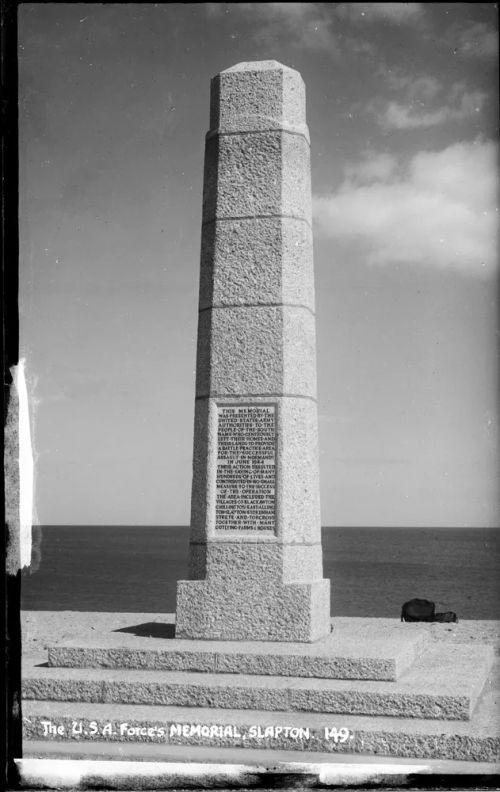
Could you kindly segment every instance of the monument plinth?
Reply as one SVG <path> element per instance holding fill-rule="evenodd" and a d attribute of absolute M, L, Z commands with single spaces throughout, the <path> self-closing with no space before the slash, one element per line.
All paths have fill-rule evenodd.
<path fill-rule="evenodd" d="M 305 86 L 299 73 L 274 61 L 238 64 L 212 79 L 210 125 L 206 140 L 200 282 L 189 580 L 177 583 L 176 637 L 184 638 L 311 642 L 330 632 L 330 585 L 323 577 L 319 496 L 315 329 L 309 138 L 305 115 Z"/>

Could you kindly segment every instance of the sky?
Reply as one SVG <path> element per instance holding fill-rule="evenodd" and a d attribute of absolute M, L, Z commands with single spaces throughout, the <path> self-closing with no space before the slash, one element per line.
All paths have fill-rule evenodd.
<path fill-rule="evenodd" d="M 19 7 L 20 293 L 20 354 L 26 359 L 35 459 L 35 521 L 41 524 L 189 525 L 204 137 L 208 129 L 210 78 L 241 61 L 276 60 L 299 71 L 305 81 L 311 146 L 316 303 L 322 524 L 331 526 L 482 527 L 499 525 L 498 336 L 498 54 L 497 9 L 493 3 L 270 3 L 130 4 L 24 4 Z"/>

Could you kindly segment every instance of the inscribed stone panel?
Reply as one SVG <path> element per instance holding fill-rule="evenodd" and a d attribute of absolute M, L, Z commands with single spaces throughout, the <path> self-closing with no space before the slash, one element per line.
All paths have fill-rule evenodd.
<path fill-rule="evenodd" d="M 276 527 L 276 404 L 246 404 L 218 405 L 216 495 L 216 514 L 215 529 L 221 531 L 235 530 L 252 531 L 275 531 Z"/>

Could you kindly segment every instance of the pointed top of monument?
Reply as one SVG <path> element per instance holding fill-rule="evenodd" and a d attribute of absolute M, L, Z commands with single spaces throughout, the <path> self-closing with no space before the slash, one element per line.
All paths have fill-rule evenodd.
<path fill-rule="evenodd" d="M 263 60 L 259 61 L 242 62 L 223 70 L 223 73 L 230 72 L 253 71 L 265 71 L 278 70 L 297 71 L 275 60 Z"/>
<path fill-rule="evenodd" d="M 299 72 L 274 60 L 242 62 L 222 71 L 212 79 L 211 90 L 210 134 L 277 129 L 286 130 L 308 136 L 305 118 L 305 89 L 304 82 Z"/>

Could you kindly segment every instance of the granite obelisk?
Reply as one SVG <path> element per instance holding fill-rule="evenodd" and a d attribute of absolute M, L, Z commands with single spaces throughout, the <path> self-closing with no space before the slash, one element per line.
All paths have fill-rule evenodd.
<path fill-rule="evenodd" d="M 239 64 L 218 74 L 211 83 L 210 129 L 206 136 L 200 281 L 189 580 L 177 582 L 176 637 L 229 640 L 315 641 L 330 632 L 330 583 L 323 577 L 319 493 L 314 285 L 313 272 L 309 135 L 305 115 L 305 86 L 299 73 L 272 60 Z"/>

